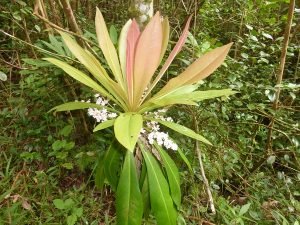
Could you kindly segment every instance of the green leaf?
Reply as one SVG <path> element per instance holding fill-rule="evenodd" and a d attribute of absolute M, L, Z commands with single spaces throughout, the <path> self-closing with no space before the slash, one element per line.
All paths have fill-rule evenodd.
<path fill-rule="evenodd" d="M 81 109 L 92 108 L 102 109 L 104 108 L 110 111 L 115 112 L 119 112 L 111 108 L 102 106 L 94 103 L 80 102 L 69 102 L 57 106 L 49 110 L 48 112 L 55 111 L 55 112 L 64 111 L 68 111 Z"/>
<path fill-rule="evenodd" d="M 73 212 L 77 217 L 81 217 L 83 213 L 83 208 L 81 207 L 79 208 L 74 208 Z"/>
<path fill-rule="evenodd" d="M 109 98 L 112 99 L 112 96 L 104 89 L 93 80 L 85 74 L 79 70 L 75 68 L 60 60 L 53 58 L 45 58 L 43 59 L 53 64 L 62 69 L 69 75 L 78 81 L 87 86 L 97 91 L 97 92 L 102 93 L 100 94 Z"/>
<path fill-rule="evenodd" d="M 215 98 L 223 96 L 227 96 L 232 95 L 237 93 L 239 92 L 233 91 L 230 89 L 223 89 L 221 90 L 216 90 L 200 91 L 196 91 L 192 93 L 191 94 L 189 97 L 191 100 L 196 101 L 203 101 L 203 100 Z"/>
<path fill-rule="evenodd" d="M 125 82 L 126 78 L 126 54 L 127 40 L 127 36 L 129 28 L 132 22 L 132 20 L 131 19 L 126 22 L 126 23 L 123 27 L 120 34 L 118 44 L 118 52 L 120 64 L 123 76 L 124 82 L 127 83 Z"/>
<path fill-rule="evenodd" d="M 68 125 L 63 128 L 63 129 L 59 131 L 59 134 L 64 136 L 65 137 L 69 136 L 73 128 L 72 129 L 72 125 Z"/>
<path fill-rule="evenodd" d="M 135 163 L 135 160 L 132 152 L 127 151 L 122 170 L 117 190 L 116 197 L 116 203 L 117 225 L 140 225 L 142 221 L 143 210 L 142 197 L 140 192 Z"/>
<path fill-rule="evenodd" d="M 107 179 L 113 190 L 116 191 L 118 183 L 118 175 L 120 168 L 120 160 L 122 155 L 119 149 L 120 148 L 119 144 L 115 141 L 113 141 L 113 142 L 106 153 L 104 163 L 104 172 Z"/>
<path fill-rule="evenodd" d="M 208 144 L 208 145 L 212 145 L 209 141 L 202 136 L 196 133 L 192 130 L 184 126 L 171 122 L 158 120 L 158 119 L 151 118 L 150 120 L 155 121 L 156 121 L 161 124 L 175 131 L 184 135 L 202 142 Z"/>
<path fill-rule="evenodd" d="M 115 121 L 114 128 L 115 135 L 118 141 L 127 149 L 132 152 L 133 152 L 140 132 L 142 128 L 143 122 L 142 116 L 140 114 L 128 113 L 124 113 L 119 116 Z"/>
<path fill-rule="evenodd" d="M 116 29 L 114 25 L 111 25 L 109 31 L 110 36 L 111 40 L 114 45 L 117 44 L 118 38 L 117 30 Z"/>
<path fill-rule="evenodd" d="M 176 204 L 178 208 L 180 208 L 181 202 L 181 197 L 180 182 L 180 178 L 177 166 L 176 165 L 169 155 L 156 143 L 155 142 L 155 147 L 158 151 L 162 159 L 164 166 L 166 170 L 169 183 L 171 192 L 171 195 L 175 204 Z"/>
<path fill-rule="evenodd" d="M 65 207 L 65 209 L 69 209 L 73 208 L 74 204 L 75 204 L 73 200 L 69 198 L 67 199 L 66 199 L 64 203 Z"/>
<path fill-rule="evenodd" d="M 95 183 L 98 189 L 99 187 L 100 191 L 103 187 L 105 179 L 104 167 L 105 155 L 103 158 L 99 159 L 98 164 L 96 168 L 96 171 L 94 177 L 95 175 Z"/>
<path fill-rule="evenodd" d="M 93 130 L 93 132 L 94 132 L 110 127 L 114 125 L 115 121 L 115 119 L 111 120 L 109 120 L 102 122 L 96 126 Z"/>
<path fill-rule="evenodd" d="M 174 207 L 172 199 L 169 192 L 169 187 L 167 182 L 164 176 L 158 163 L 155 159 L 150 152 L 145 150 L 143 144 L 139 141 L 146 164 L 147 168 L 147 173 L 149 185 L 150 195 L 151 208 L 157 221 L 157 225 L 176 225 L 177 213 Z"/>
<path fill-rule="evenodd" d="M 61 199 L 55 199 L 54 198 L 53 203 L 57 209 L 65 209 L 64 201 Z"/>
<path fill-rule="evenodd" d="M 95 17 L 96 32 L 98 40 L 99 45 L 106 60 L 109 66 L 117 81 L 125 91 L 124 86 L 124 82 L 123 82 L 121 70 L 116 50 L 111 40 L 102 14 L 98 8 L 96 8 L 96 19 Z"/>
<path fill-rule="evenodd" d="M 67 225 L 74 225 L 75 224 L 77 220 L 77 216 L 74 214 L 70 215 L 67 217 Z"/>
<path fill-rule="evenodd" d="M 244 205 L 243 205 L 240 210 L 239 212 L 239 216 L 242 216 L 243 215 L 249 210 L 251 203 L 249 203 Z"/>
<path fill-rule="evenodd" d="M 188 167 L 191 173 L 192 172 L 193 172 L 192 168 L 189 161 L 186 157 L 185 155 L 179 147 L 178 146 L 177 152 L 178 152 L 180 156 L 186 164 Z"/>
<path fill-rule="evenodd" d="M 146 220 L 149 216 L 151 208 L 150 205 L 149 184 L 147 175 L 146 174 L 142 187 L 142 196 L 144 212 L 144 217 Z"/>
<path fill-rule="evenodd" d="M 196 105 L 196 102 L 219 97 L 224 96 L 228 96 L 236 93 L 238 92 L 233 91 L 230 89 L 217 90 L 199 91 L 194 91 L 193 93 L 193 86 L 188 85 L 186 89 L 186 90 L 182 88 L 175 92 L 171 94 L 166 95 L 163 97 L 156 99 L 154 98 L 149 101 L 153 103 L 160 106 L 164 106 L 168 105 L 177 104 Z M 190 93 L 189 90 L 189 86 L 190 88 Z"/>
<path fill-rule="evenodd" d="M 65 43 L 72 53 L 88 70 L 105 88 L 111 94 L 119 101 L 115 101 L 115 103 L 120 105 L 120 106 L 124 107 L 124 102 L 123 102 L 125 95 L 124 91 L 122 91 L 120 87 L 116 82 L 112 80 L 96 58 L 89 52 L 85 49 L 78 45 L 76 41 L 69 35 L 63 32 L 59 31 Z"/>

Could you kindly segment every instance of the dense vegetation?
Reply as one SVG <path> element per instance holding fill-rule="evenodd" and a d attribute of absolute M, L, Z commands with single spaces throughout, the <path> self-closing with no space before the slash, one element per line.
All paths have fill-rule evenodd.
<path fill-rule="evenodd" d="M 212 142 L 213 146 L 201 145 L 195 147 L 195 142 L 176 133 L 170 132 L 192 164 L 193 173 L 189 171 L 176 152 L 169 152 L 180 169 L 183 200 L 180 212 L 186 224 L 287 224 L 296 225 L 300 223 L 300 116 L 299 93 L 300 57 L 300 4 L 296 2 L 287 53 L 278 107 L 274 107 L 277 78 L 289 6 L 289 0 L 251 1 L 230 0 L 176 1 L 154 1 L 154 8 L 170 19 L 172 44 L 167 48 L 168 53 L 177 40 L 189 15 L 193 14 L 189 36 L 182 52 L 178 55 L 169 69 L 166 78 L 175 76 L 197 58 L 210 50 L 230 42 L 234 44 L 224 64 L 200 86 L 200 90 L 231 88 L 239 92 L 233 97 L 202 101 L 198 106 L 172 107 L 168 112 L 177 122 L 195 130 Z M 70 63 L 74 62 L 74 57 L 62 41 L 61 36 L 51 28 L 55 25 L 74 31 L 60 4 L 53 6 L 51 1 L 45 1 L 44 8 L 49 17 L 34 8 L 34 1 L 13 0 L 0 3 L 0 126 L 0 224 L 113 224 L 115 220 L 114 193 L 107 185 L 102 191 L 96 187 L 94 176 L 98 160 L 105 152 L 113 137 L 112 130 L 107 129 L 97 133 L 91 133 L 96 122 L 83 111 L 74 111 L 66 113 L 47 113 L 52 107 L 65 102 L 93 98 L 90 90 L 65 75 L 63 71 L 42 60 L 45 56 L 59 57 Z M 78 38 L 79 42 L 88 40 L 89 47 L 97 53 L 102 64 L 107 64 L 97 44 L 93 19 L 96 5 L 100 8 L 110 28 L 111 38 L 116 41 L 122 25 L 133 15 L 129 1 L 88 1 L 72 0 L 71 4 L 79 27 L 85 39 Z M 212 214 L 195 148 L 201 149 L 204 167 L 216 208 L 216 214 Z M 150 215 L 149 224 L 154 224 Z M 81 69 L 78 63 L 73 65 Z"/>

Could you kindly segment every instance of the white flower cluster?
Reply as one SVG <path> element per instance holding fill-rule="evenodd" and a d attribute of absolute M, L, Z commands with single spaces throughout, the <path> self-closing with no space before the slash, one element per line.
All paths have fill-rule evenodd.
<path fill-rule="evenodd" d="M 103 108 L 104 109 L 93 108 L 89 108 L 88 111 L 88 115 L 89 115 L 96 119 L 97 122 L 103 122 L 109 119 L 111 119 L 117 117 L 117 114 L 115 113 L 110 113 L 107 109 Z M 95 95 L 96 100 L 96 104 L 103 106 L 106 106 L 108 104 L 108 100 L 106 99 L 105 99 L 98 94 Z"/>
<path fill-rule="evenodd" d="M 155 140 L 156 141 L 158 145 L 163 146 L 168 149 L 171 149 L 175 151 L 178 149 L 178 145 L 170 139 L 168 133 L 162 132 L 160 131 L 160 127 L 157 121 L 151 121 L 151 122 L 147 122 L 146 124 L 149 129 L 151 129 L 150 133 L 147 134 L 147 137 L 149 144 L 153 144 Z M 172 122 L 174 120 L 170 117 L 165 117 L 162 115 L 161 114 L 166 112 L 166 110 L 159 110 L 150 114 L 153 114 L 154 118 L 159 119 L 164 121 L 168 121 Z M 145 129 L 143 129 L 142 128 L 141 133 L 144 134 L 146 133 Z"/>

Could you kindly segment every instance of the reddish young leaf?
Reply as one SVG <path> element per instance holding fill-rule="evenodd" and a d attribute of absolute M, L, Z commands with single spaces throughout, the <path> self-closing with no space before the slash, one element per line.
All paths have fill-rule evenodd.
<path fill-rule="evenodd" d="M 140 31 L 137 23 L 135 19 L 134 18 L 128 30 L 127 39 L 126 58 L 126 73 L 127 89 L 129 100 L 130 105 L 132 105 L 133 101 L 133 76 L 134 62 L 136 46 L 138 40 L 140 35 Z"/>
<path fill-rule="evenodd" d="M 188 35 L 188 31 L 191 19 L 191 17 L 190 15 L 186 24 L 182 34 L 179 39 L 169 56 L 161 69 L 159 73 L 151 85 L 150 89 L 147 92 L 148 95 L 151 91 L 159 81 L 170 65 L 178 53 L 181 51 L 182 47 L 184 44 Z"/>
<path fill-rule="evenodd" d="M 134 105 L 138 106 L 142 95 L 145 89 L 149 83 L 153 75 L 159 64 L 161 50 L 162 44 L 162 27 L 160 19 L 160 15 L 158 11 L 155 15 L 147 25 L 141 35 L 138 41 L 135 54 L 134 65 L 134 77 L 133 81 L 134 85 Z"/>

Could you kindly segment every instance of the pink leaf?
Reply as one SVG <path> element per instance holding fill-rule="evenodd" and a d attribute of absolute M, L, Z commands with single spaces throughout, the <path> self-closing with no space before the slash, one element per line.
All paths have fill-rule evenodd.
<path fill-rule="evenodd" d="M 153 75 L 159 64 L 160 57 L 162 44 L 162 27 L 160 19 L 160 15 L 158 11 L 147 25 L 141 35 L 139 39 L 137 44 L 134 62 L 134 77 L 133 81 L 134 85 L 134 103 L 135 105 L 139 104 L 142 95 L 145 89 L 149 83 Z"/>
<path fill-rule="evenodd" d="M 132 104 L 133 98 L 133 74 L 134 60 L 135 54 L 136 44 L 138 40 L 140 35 L 140 31 L 137 23 L 135 19 L 134 18 L 128 30 L 127 39 L 126 58 L 126 72 L 127 88 L 129 99 L 129 103 Z"/>
<path fill-rule="evenodd" d="M 188 20 L 183 31 L 183 32 L 178 41 L 170 54 L 165 63 L 161 69 L 159 73 L 151 86 L 151 88 L 148 93 L 152 90 L 152 88 L 156 85 L 168 68 L 174 59 L 177 54 L 181 51 L 182 47 L 184 44 L 188 35 L 188 31 L 191 19 L 191 15 L 188 19 Z"/>

